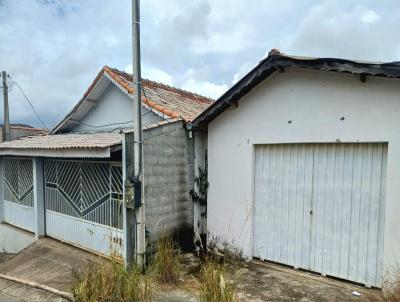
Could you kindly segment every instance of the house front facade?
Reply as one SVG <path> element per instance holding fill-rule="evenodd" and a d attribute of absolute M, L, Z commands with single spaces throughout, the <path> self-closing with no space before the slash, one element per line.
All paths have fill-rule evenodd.
<path fill-rule="evenodd" d="M 346 60 L 290 57 L 277 52 L 272 52 L 193 122 L 193 128 L 206 134 L 203 144 L 208 151 L 208 177 L 210 185 L 208 193 L 208 231 L 210 240 L 220 244 L 226 244 L 246 257 L 275 262 L 374 287 L 383 287 L 400 262 L 400 222 L 398 218 L 400 211 L 400 119 L 400 66 L 395 63 L 382 64 L 357 62 Z"/>
<path fill-rule="evenodd" d="M 68 115 L 47 135 L 29 137 L 0 144 L 1 167 L 0 214 L 1 221 L 34 233 L 36 237 L 48 236 L 103 255 L 116 254 L 124 258 L 133 257 L 130 253 L 137 245 L 136 227 L 138 222 L 127 202 L 132 194 L 127 183 L 132 179 L 133 125 L 132 79 L 130 75 L 105 66 L 99 73 L 82 98 Z M 183 225 L 193 226 L 193 203 L 188 193 L 193 188 L 194 168 L 194 142 L 185 125 L 211 104 L 211 99 L 148 80 L 143 80 L 142 116 L 143 120 L 144 177 L 145 223 L 149 242 L 165 232 L 169 232 Z M 127 232 L 128 227 L 132 229 L 132 233 Z"/>

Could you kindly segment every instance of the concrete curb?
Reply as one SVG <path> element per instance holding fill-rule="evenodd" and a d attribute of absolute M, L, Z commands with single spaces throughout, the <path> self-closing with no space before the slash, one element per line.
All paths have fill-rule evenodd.
<path fill-rule="evenodd" d="M 61 297 L 70 301 L 74 301 L 73 299 L 73 295 L 70 293 L 62 291 L 34 282 L 6 275 L 2 274 L 0 274 L 0 278 L 10 281 L 14 282 L 31 287 L 46 291 L 53 294 Z"/>

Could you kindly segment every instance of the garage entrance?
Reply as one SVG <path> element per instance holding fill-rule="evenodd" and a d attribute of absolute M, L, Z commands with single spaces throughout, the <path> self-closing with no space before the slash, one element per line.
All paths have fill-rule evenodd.
<path fill-rule="evenodd" d="M 295 144 L 257 145 L 255 149 L 254 194 L 255 203 L 254 216 L 254 237 L 253 256 L 259 258 L 313 271 L 323 274 L 357 282 L 370 286 L 382 287 L 384 215 L 387 150 L 387 143 L 361 143 L 359 144 Z"/>
<path fill-rule="evenodd" d="M 57 160 L 49 159 L 44 162 L 45 181 L 46 235 L 103 255 L 122 255 L 123 245 L 122 239 L 123 235 L 122 224 L 122 168 L 120 162 L 73 160 Z"/>

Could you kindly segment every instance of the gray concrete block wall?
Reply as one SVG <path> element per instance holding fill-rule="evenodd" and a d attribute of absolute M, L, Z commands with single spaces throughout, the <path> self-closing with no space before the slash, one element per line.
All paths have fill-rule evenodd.
<path fill-rule="evenodd" d="M 189 132 L 186 130 L 183 122 L 175 122 L 144 131 L 144 169 L 146 216 L 146 227 L 151 233 L 154 240 L 161 232 L 171 230 L 177 227 L 181 224 L 186 224 L 193 225 L 193 204 L 189 192 L 193 188 L 194 176 L 194 146 L 193 139 L 189 137 Z"/>

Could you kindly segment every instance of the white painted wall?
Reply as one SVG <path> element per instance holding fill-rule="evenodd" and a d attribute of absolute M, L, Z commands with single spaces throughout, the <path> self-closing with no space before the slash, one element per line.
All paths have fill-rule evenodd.
<path fill-rule="evenodd" d="M 368 77 L 366 83 L 362 83 L 358 76 L 329 72 L 288 69 L 283 73 L 276 73 L 262 83 L 239 102 L 239 107 L 229 109 L 210 123 L 208 129 L 209 179 L 210 185 L 208 199 L 208 230 L 211 236 L 217 236 L 220 241 L 225 241 L 241 249 L 245 256 L 251 257 L 253 222 L 253 144 L 295 143 L 306 142 L 388 142 L 387 192 L 386 197 L 384 255 L 384 268 L 390 270 L 396 263 L 400 263 L 400 220 L 398 219 L 400 211 L 400 187 L 398 183 L 400 178 L 400 80 Z M 345 121 L 339 120 L 343 116 Z"/>
<path fill-rule="evenodd" d="M 36 240 L 34 234 L 14 227 L 7 224 L 0 224 L 0 252 L 7 253 L 16 253 L 20 251 L 25 248 Z"/>
<path fill-rule="evenodd" d="M 125 128 L 134 126 L 132 121 L 133 119 L 133 104 L 131 99 L 117 87 L 111 83 L 96 103 L 95 107 L 91 109 L 86 116 L 82 119 L 81 124 L 71 129 L 71 132 L 87 132 L 103 130 L 110 130 L 121 127 Z M 144 126 L 163 120 L 161 117 L 143 107 L 142 109 L 143 123 Z M 119 124 L 97 128 L 88 126 L 86 125 L 99 126 L 117 123 L 124 123 L 126 122 L 131 122 L 127 124 Z"/>

